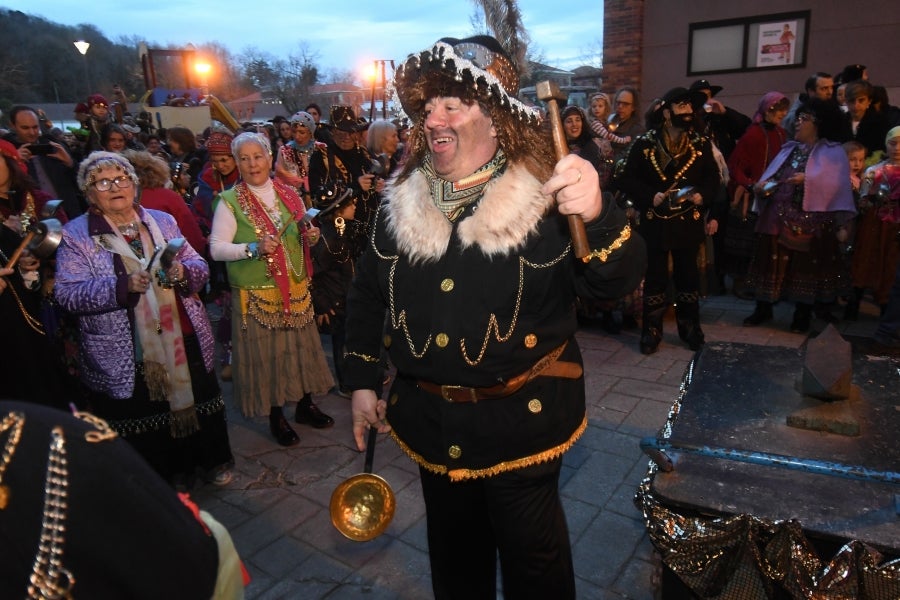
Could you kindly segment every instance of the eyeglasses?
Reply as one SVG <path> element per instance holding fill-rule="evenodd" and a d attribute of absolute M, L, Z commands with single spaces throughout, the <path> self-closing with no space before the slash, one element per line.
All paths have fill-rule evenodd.
<path fill-rule="evenodd" d="M 102 179 L 92 182 L 92 184 L 96 190 L 103 192 L 108 191 L 112 188 L 113 184 L 120 189 L 125 189 L 130 188 L 133 184 L 132 179 L 128 176 L 121 175 L 113 179 Z"/>
<path fill-rule="evenodd" d="M 815 123 L 816 121 L 815 117 L 811 115 L 807 114 L 801 114 L 796 117 L 796 123 L 808 122 Z"/>
<path fill-rule="evenodd" d="M 618 106 L 628 106 L 632 105 L 632 102 L 629 102 L 618 100 L 614 103 Z"/>

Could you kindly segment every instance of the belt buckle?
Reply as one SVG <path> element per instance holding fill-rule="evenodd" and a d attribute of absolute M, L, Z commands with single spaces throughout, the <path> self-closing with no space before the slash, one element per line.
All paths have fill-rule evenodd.
<path fill-rule="evenodd" d="M 467 390 L 469 394 L 469 398 L 461 401 L 470 401 L 476 404 L 478 400 L 475 388 L 455 385 L 441 385 L 441 396 L 446 400 L 450 402 L 458 402 L 461 400 L 456 400 L 453 393 L 456 390 Z"/>

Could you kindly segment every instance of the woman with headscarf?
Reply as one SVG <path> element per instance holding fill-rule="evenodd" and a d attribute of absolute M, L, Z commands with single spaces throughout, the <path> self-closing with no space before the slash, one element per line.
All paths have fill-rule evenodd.
<path fill-rule="evenodd" d="M 725 230 L 724 251 L 725 272 L 733 277 L 733 290 L 736 295 L 743 296 L 746 271 L 755 246 L 755 232 L 756 214 L 749 210 L 752 200 L 752 186 L 758 182 L 763 172 L 787 140 L 787 132 L 779 125 L 789 109 L 790 102 L 781 92 L 772 91 L 763 95 L 758 104 L 758 108 L 752 119 L 752 124 L 738 141 L 728 160 L 730 209 Z M 751 321 L 744 324 L 749 325 L 759 324 Z"/>
<path fill-rule="evenodd" d="M 834 141 L 840 134 L 841 112 L 835 103 L 811 98 L 797 109 L 795 140 L 786 142 L 753 187 L 757 197 L 753 208 L 759 215 L 756 230 L 759 236 L 747 275 L 747 289 L 755 293 L 757 301 L 755 311 L 745 319 L 745 324 L 756 325 L 771 319 L 773 303 L 783 299 L 795 302 L 795 309 L 790 329 L 796 333 L 806 333 L 809 329 L 814 304 L 829 305 L 849 287 L 849 276 L 838 246 L 847 240 L 848 234 L 845 226 L 856 213 L 847 156 L 840 144 Z M 766 193 L 766 183 L 777 185 L 775 192 Z"/>
<path fill-rule="evenodd" d="M 162 476 L 172 483 L 190 482 L 198 469 L 217 484 L 229 483 L 233 458 L 229 445 L 224 403 L 213 368 L 213 337 L 205 309 L 197 293 L 208 281 L 208 265 L 188 243 L 184 243 L 166 267 L 160 262 L 160 253 L 173 239 L 184 237 L 170 214 L 139 206 L 136 192 L 139 180 L 133 166 L 123 155 L 99 151 L 88 156 L 79 168 L 78 184 L 90 202 L 90 210 L 65 226 L 59 251 L 55 295 L 62 306 L 77 317 L 79 328 L 80 377 L 89 391 L 88 401 L 91 412 L 105 419 L 118 434 L 131 443 Z"/>
<path fill-rule="evenodd" d="M 565 136 L 569 151 L 578 155 L 591 163 L 595 170 L 600 174 L 604 160 L 600 146 L 594 138 L 588 125 L 585 111 L 576 105 L 569 105 L 564 108 L 561 115 Z"/>
<path fill-rule="evenodd" d="M 275 166 L 275 173 L 278 180 L 294 188 L 299 193 L 307 209 L 312 207 L 309 183 L 309 162 L 317 143 L 314 138 L 315 122 L 311 115 L 300 110 L 290 118 L 290 125 L 293 138 L 279 148 Z"/>
<path fill-rule="evenodd" d="M 232 144 L 233 154 L 241 173 L 241 181 L 217 197 L 210 241 L 212 259 L 225 262 L 235 299 L 232 303 L 233 378 L 235 399 L 243 414 L 250 417 L 268 413 L 271 433 L 281 446 L 297 445 L 300 439 L 283 414 L 283 406 L 290 401 L 297 401 L 295 421 L 318 428 L 330 427 L 335 422 L 312 402 L 312 393 L 327 393 L 334 385 L 314 322 L 314 312 L 309 283 L 313 271 L 309 247 L 319 242 L 319 228 L 303 225 L 304 204 L 294 189 L 270 177 L 272 162 L 271 146 L 267 135 L 247 132 L 237 135 Z"/>

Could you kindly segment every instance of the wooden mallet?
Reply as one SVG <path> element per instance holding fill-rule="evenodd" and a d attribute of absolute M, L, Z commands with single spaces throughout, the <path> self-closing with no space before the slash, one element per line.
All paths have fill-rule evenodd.
<path fill-rule="evenodd" d="M 569 154 L 559 110 L 559 100 L 565 102 L 567 98 L 561 91 L 556 83 L 549 81 L 543 81 L 536 85 L 536 97 L 547 104 L 547 110 L 550 120 L 553 140 L 557 161 Z M 589 255 L 591 251 L 589 247 L 583 220 L 579 215 L 569 214 L 567 218 L 575 256 L 579 259 Z"/>

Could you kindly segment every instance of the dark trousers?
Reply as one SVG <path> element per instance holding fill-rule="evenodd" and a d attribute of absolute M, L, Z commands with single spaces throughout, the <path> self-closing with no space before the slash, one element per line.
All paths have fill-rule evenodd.
<path fill-rule="evenodd" d="M 496 600 L 496 564 L 499 551 L 504 599 L 566 600 L 575 598 L 574 572 L 566 522 L 558 492 L 559 475 L 562 463 L 560 459 L 487 478 L 454 483 L 445 475 L 437 475 L 420 469 L 423 492 L 427 515 L 427 526 L 433 588 L 436 600 Z"/>
<path fill-rule="evenodd" d="M 669 281 L 669 254 L 672 258 L 672 278 L 676 294 L 697 294 L 699 289 L 699 269 L 697 264 L 698 246 L 688 248 L 667 250 L 648 248 L 648 261 L 644 285 L 644 297 L 663 294 L 667 292 Z"/>
<path fill-rule="evenodd" d="M 345 332 L 346 316 L 331 315 L 330 324 L 332 348 L 332 355 L 335 373 L 336 386 L 339 390 L 343 390 L 344 386 L 342 374 L 342 368 L 345 340 Z"/>

